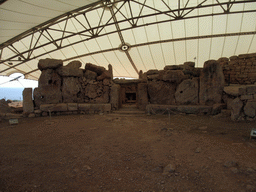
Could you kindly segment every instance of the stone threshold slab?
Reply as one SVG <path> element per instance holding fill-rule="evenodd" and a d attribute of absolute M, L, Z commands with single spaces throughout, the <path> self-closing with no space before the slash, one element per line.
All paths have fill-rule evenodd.
<path fill-rule="evenodd" d="M 57 104 L 41 104 L 40 106 L 40 110 L 43 112 L 58 112 L 75 111 L 82 111 L 86 112 L 91 111 L 108 112 L 112 111 L 111 110 L 111 104 L 94 104 L 76 103 L 61 103 Z"/>
<path fill-rule="evenodd" d="M 180 113 L 193 114 L 211 114 L 212 110 L 212 106 L 198 105 L 164 105 L 154 104 L 150 104 L 146 106 L 146 112 L 152 114 L 166 114 L 176 112 Z"/>

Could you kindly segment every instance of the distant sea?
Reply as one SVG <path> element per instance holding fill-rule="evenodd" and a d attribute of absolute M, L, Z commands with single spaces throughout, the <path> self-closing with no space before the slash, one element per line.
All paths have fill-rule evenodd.
<path fill-rule="evenodd" d="M 22 91 L 23 93 L 24 88 L 14 88 L 0 87 L 0 99 L 4 99 L 3 98 L 7 100 L 9 99 L 12 100 L 23 100 Z"/>

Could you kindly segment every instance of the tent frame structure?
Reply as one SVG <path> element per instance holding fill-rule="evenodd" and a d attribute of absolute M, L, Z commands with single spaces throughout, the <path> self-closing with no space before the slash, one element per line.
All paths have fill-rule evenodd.
<path fill-rule="evenodd" d="M 243 13 L 256 12 L 256 9 L 242 10 L 233 10 L 233 6 L 239 4 L 249 4 L 255 2 L 251 0 L 240 1 L 238 0 L 226 0 L 226 2 L 221 2 L 218 0 L 213 0 L 211 4 L 206 4 L 207 0 L 204 0 L 194 6 L 188 6 L 190 0 L 186 0 L 186 4 L 182 5 L 181 0 L 178 0 L 178 4 L 176 9 L 172 9 L 164 0 L 160 0 L 168 9 L 168 11 L 163 11 L 148 5 L 146 0 L 142 3 L 137 0 L 102 0 L 66 13 L 39 25 L 11 39 L 0 45 L 0 64 L 8 66 L 8 68 L 0 71 L 0 74 L 32 60 L 61 49 L 72 46 L 79 43 L 88 41 L 97 38 L 115 33 L 117 33 L 120 39 L 121 45 L 118 47 L 111 48 L 74 56 L 75 57 L 66 58 L 64 61 L 72 60 L 81 57 L 118 50 L 123 51 L 126 55 L 136 73 L 140 73 L 134 61 L 129 52 L 130 49 L 146 45 L 157 44 L 167 42 L 181 41 L 195 39 L 199 39 L 221 37 L 232 36 L 255 35 L 256 31 L 217 34 L 205 35 L 199 35 L 197 36 L 163 40 L 130 45 L 129 42 L 125 42 L 122 32 L 131 29 L 162 23 L 188 19 L 221 15 Z M 72 19 L 75 19 L 83 28 L 82 30 L 78 30 L 75 32 L 66 30 L 67 23 Z M 97 25 L 92 24 L 91 19 L 87 16 L 91 11 L 101 10 L 100 20 Z M 14 44 L 17 42 L 25 38 L 30 38 L 30 46 L 25 50 L 21 50 Z M 34 56 L 33 52 L 51 44 L 54 45 L 55 49 L 43 52 L 39 55 Z M 149 23 L 138 22 L 143 18 L 157 17 L 155 16 L 163 16 L 166 18 Z M 70 38 L 78 35 L 83 38 L 80 40 L 63 46 L 63 40 Z M 210 13 L 206 14 L 201 10 L 208 7 L 219 7 L 218 12 Z M 139 14 L 135 15 L 131 6 L 131 3 L 136 3 L 140 6 Z M 10 57 L 2 59 L 2 54 L 7 49 L 14 53 Z M 125 5 L 129 8 L 129 17 L 120 10 Z M 64 23 L 64 28 L 60 30 L 52 27 L 55 25 L 60 23 Z M 142 14 L 142 13 L 145 8 L 153 10 L 156 13 Z M 108 20 L 104 20 L 102 19 L 107 11 L 111 13 Z M 115 26 L 115 30 L 113 31 L 102 30 L 109 26 Z M 54 31 L 63 35 L 55 37 L 50 34 L 50 31 Z M 43 37 L 49 41 L 39 44 L 40 38 Z M 34 70 L 26 72 L 25 76 L 38 70 L 39 69 L 34 69 Z M 121 14 L 124 19 L 117 18 L 116 14 Z M 129 27 L 120 27 L 124 23 L 129 24 Z M 83 21 L 81 21 L 80 16 L 83 16 Z M 194 11 L 200 14 L 193 14 Z"/>

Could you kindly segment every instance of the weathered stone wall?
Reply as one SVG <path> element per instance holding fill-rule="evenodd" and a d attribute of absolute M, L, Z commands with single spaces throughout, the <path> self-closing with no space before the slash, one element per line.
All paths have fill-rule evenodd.
<path fill-rule="evenodd" d="M 149 102 L 152 104 L 177 105 L 196 105 L 200 104 L 205 105 L 211 105 L 222 102 L 222 93 L 224 85 L 224 77 L 222 69 L 218 61 L 213 60 L 205 61 L 204 68 L 195 68 L 195 62 L 186 62 L 182 65 L 175 65 L 167 66 L 162 70 L 150 70 L 143 74 L 139 73 L 141 78 L 145 76 L 147 77 L 148 84 L 148 88 Z"/>
<path fill-rule="evenodd" d="M 256 81 L 256 53 L 252 54 L 242 54 L 237 56 L 233 56 L 229 58 L 221 58 L 218 60 L 222 67 L 225 78 L 225 82 L 231 84 L 254 84 Z"/>
<path fill-rule="evenodd" d="M 111 65 L 108 66 L 108 70 L 102 67 L 89 63 L 85 64 L 85 69 L 81 69 L 82 63 L 79 61 L 73 61 L 64 66 L 62 60 L 50 59 L 41 59 L 38 64 L 38 67 L 41 71 L 41 75 L 38 82 L 39 86 L 34 89 L 33 97 L 34 97 L 35 116 L 44 116 L 49 114 L 50 112 L 54 114 L 68 114 L 85 113 L 108 112 L 112 109 L 116 109 L 120 106 L 114 102 L 119 102 L 119 95 L 114 91 L 116 86 L 113 82 L 113 74 Z M 29 95 L 32 97 L 32 93 L 26 94 L 27 89 L 23 91 L 25 100 L 25 95 Z M 26 104 L 24 110 L 31 113 L 32 111 L 27 109 Z M 26 100 L 33 102 L 31 98 Z"/>
<path fill-rule="evenodd" d="M 112 79 L 112 68 L 109 64 L 109 70 L 107 70 L 103 67 L 101 67 L 88 63 L 86 64 L 85 69 L 81 69 L 81 64 L 82 65 L 80 61 L 71 61 L 68 65 L 64 66 L 62 60 L 48 59 L 43 59 L 39 61 L 38 68 L 42 71 L 41 75 L 39 79 L 39 87 L 34 90 L 34 98 L 35 106 L 39 108 L 43 104 L 73 103 L 110 103 L 110 89 L 113 84 Z"/>

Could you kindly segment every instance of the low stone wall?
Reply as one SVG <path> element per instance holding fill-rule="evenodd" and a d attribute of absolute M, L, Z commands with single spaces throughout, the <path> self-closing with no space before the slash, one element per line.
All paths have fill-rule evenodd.
<path fill-rule="evenodd" d="M 110 113 L 111 111 L 111 104 L 95 104 L 75 103 L 60 103 L 58 104 L 44 104 L 40 105 L 40 109 L 34 110 L 34 112 L 29 114 L 30 118 L 31 117 L 37 116 L 35 117 L 44 116 L 48 116 L 50 112 L 53 115 L 61 115 L 80 114 L 91 114 Z"/>
<path fill-rule="evenodd" d="M 233 56 L 229 58 L 221 58 L 218 60 L 222 67 L 225 78 L 225 82 L 231 84 L 254 84 L 256 81 L 256 53 L 252 53 L 254 54 L 242 54 L 237 56 Z"/>

